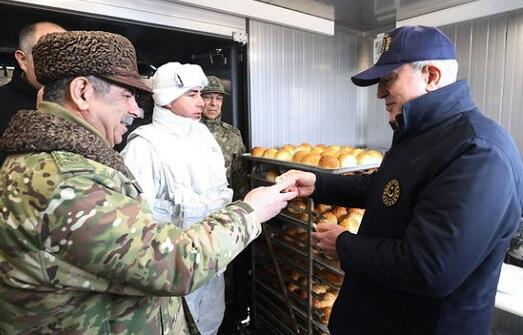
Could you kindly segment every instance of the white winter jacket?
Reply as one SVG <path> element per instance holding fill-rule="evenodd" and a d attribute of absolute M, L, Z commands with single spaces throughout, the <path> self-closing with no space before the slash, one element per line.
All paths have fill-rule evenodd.
<path fill-rule="evenodd" d="M 227 205 L 232 199 L 233 191 L 227 186 L 226 173 L 223 155 L 220 147 L 205 125 L 192 119 L 181 117 L 162 107 L 155 106 L 152 124 L 139 127 L 129 135 L 127 145 L 122 153 L 126 163 L 135 176 L 143 190 L 157 222 L 173 222 L 185 229 L 191 224 L 200 220 L 210 213 Z"/>

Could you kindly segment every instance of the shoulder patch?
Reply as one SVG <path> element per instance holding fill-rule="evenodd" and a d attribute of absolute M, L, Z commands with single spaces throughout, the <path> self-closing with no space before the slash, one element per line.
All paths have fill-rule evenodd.
<path fill-rule="evenodd" d="M 240 130 L 225 122 L 222 122 L 222 124 L 223 128 L 224 128 L 233 132 L 237 134 L 237 135 L 241 135 L 241 134 Z"/>
<path fill-rule="evenodd" d="M 62 151 L 54 151 L 50 153 L 57 165 L 60 172 L 63 173 L 86 172 L 93 172 L 94 168 L 84 156 L 75 153 Z"/>

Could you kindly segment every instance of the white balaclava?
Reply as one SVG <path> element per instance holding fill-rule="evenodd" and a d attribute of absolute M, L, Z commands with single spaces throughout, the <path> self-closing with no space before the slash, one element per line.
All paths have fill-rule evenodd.
<path fill-rule="evenodd" d="M 156 105 L 163 106 L 167 105 L 194 87 L 200 87 L 202 88 L 208 85 L 208 81 L 201 67 L 195 64 L 182 64 L 178 62 L 169 62 L 159 67 L 152 78 L 153 99 Z"/>

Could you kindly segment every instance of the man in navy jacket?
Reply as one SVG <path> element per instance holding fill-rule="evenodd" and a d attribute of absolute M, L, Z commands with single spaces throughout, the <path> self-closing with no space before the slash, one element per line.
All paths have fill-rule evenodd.
<path fill-rule="evenodd" d="M 313 237 L 324 251 L 337 256 L 346 275 L 330 318 L 329 327 L 332 334 L 365 335 L 488 335 L 502 260 L 522 213 L 523 197 L 522 163 L 517 149 L 510 136 L 496 123 L 482 115 L 471 101 L 468 85 L 465 81 L 456 81 L 457 68 L 454 45 L 437 28 L 416 26 L 398 28 L 383 37 L 381 57 L 373 67 L 352 77 L 353 82 L 360 87 L 378 83 L 378 98 L 383 99 L 394 133 L 391 147 L 377 172 L 371 175 L 344 176 L 296 171 L 288 171 L 281 179 L 293 178 L 301 196 L 312 196 L 316 202 L 367 209 L 358 234 L 353 234 L 336 225 L 320 225 Z"/>

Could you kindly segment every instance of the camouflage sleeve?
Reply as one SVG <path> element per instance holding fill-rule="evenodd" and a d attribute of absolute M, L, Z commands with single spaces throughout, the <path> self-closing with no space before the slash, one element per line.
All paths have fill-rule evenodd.
<path fill-rule="evenodd" d="M 233 200 L 242 199 L 248 192 L 250 188 L 249 181 L 247 177 L 248 168 L 247 163 L 244 159 L 240 156 L 246 152 L 245 146 L 242 141 L 240 135 L 239 139 L 236 152 L 232 155 L 231 164 L 231 180 L 233 191 L 234 191 Z"/>
<path fill-rule="evenodd" d="M 250 206 L 243 202 L 236 202 L 208 216 L 201 222 L 184 231 L 171 224 L 159 225 L 153 223 L 153 217 L 145 200 L 131 198 L 93 178 L 79 175 L 66 180 L 55 192 L 43 216 L 41 240 L 45 249 L 49 254 L 47 267 L 51 281 L 60 285 L 123 294 L 184 295 L 200 286 L 222 269 L 251 241 L 261 232 L 261 226 Z M 58 272 L 60 262 L 73 265 L 71 273 Z"/>

